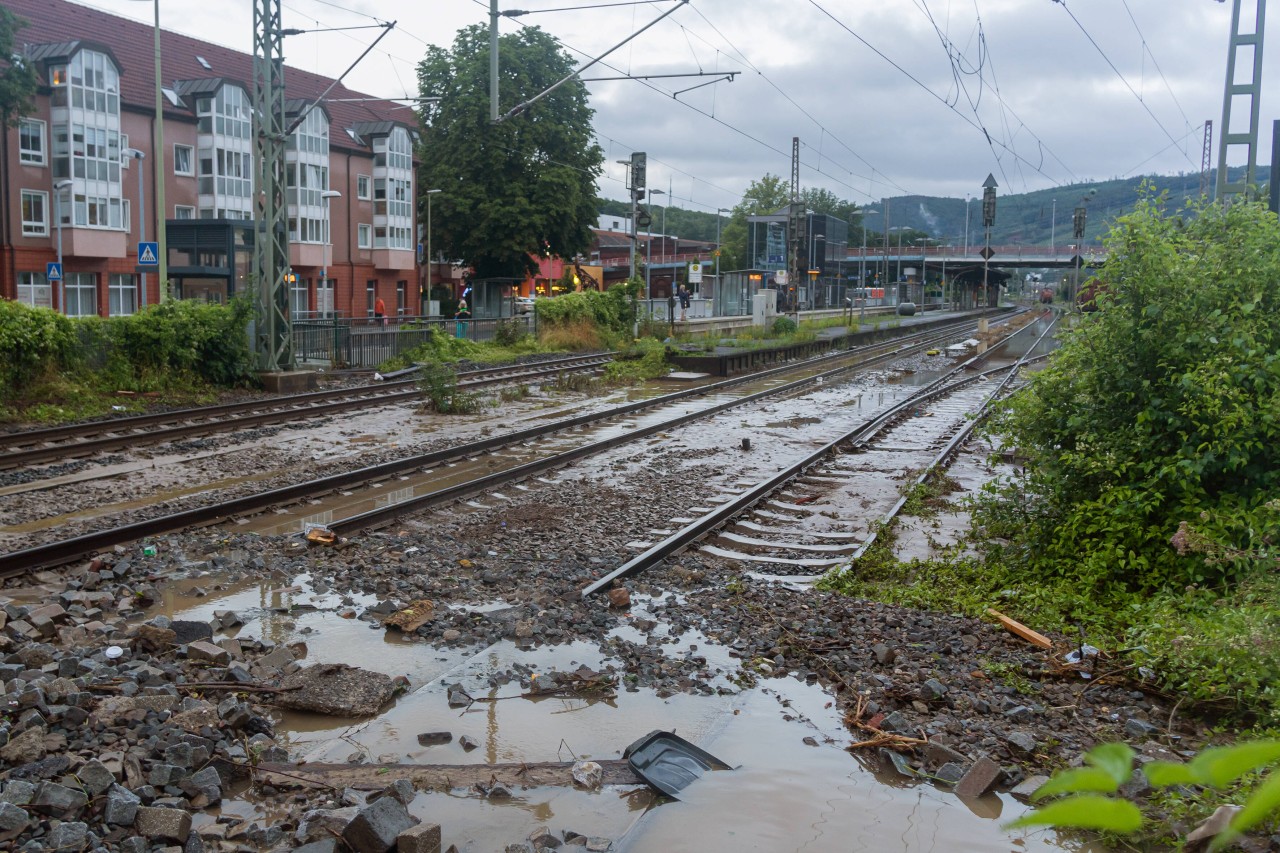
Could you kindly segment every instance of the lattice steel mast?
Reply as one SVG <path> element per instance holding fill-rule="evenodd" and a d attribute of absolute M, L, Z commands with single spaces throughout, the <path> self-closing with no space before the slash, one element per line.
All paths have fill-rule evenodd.
<path fill-rule="evenodd" d="M 1256 7 L 1253 32 L 1247 34 L 1241 31 L 1241 0 L 1233 0 L 1232 21 L 1228 57 L 1215 190 L 1215 200 L 1224 201 L 1228 195 L 1241 193 L 1250 194 L 1255 188 L 1264 36 L 1266 0 L 1250 0 Z M 1228 182 L 1227 163 L 1229 147 L 1244 146 L 1247 151 L 1246 168 L 1243 181 Z M 1233 99 L 1238 95 L 1249 98 L 1249 124 L 1246 132 L 1232 132 L 1231 117 Z M 1241 47 L 1252 48 L 1252 75 L 1248 82 L 1236 83 L 1237 55 Z"/>
<path fill-rule="evenodd" d="M 255 343 L 260 369 L 268 372 L 292 369 L 294 365 L 291 321 L 286 280 L 290 264 L 289 257 L 285 169 L 285 95 L 283 73 L 283 34 L 281 24 L 281 0 L 254 0 L 254 49 L 253 114 L 255 138 L 255 221 L 254 262 L 257 309 Z"/>

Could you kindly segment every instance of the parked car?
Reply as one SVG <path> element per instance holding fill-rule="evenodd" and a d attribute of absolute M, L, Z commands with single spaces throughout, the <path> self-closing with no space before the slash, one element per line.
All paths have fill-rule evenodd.
<path fill-rule="evenodd" d="M 529 296 L 520 296 L 515 298 L 515 312 L 518 314 L 528 314 L 534 310 L 535 297 Z"/>

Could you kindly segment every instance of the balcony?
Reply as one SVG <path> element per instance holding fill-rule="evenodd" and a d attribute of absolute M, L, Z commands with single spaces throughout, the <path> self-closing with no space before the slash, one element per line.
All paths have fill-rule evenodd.
<path fill-rule="evenodd" d="M 62 229 L 63 256 L 79 257 L 126 258 L 126 250 L 129 245 L 128 236 L 124 231 L 94 228 L 70 227 L 64 225 Z M 51 229 L 52 235 L 56 241 L 56 229 Z"/>
<path fill-rule="evenodd" d="M 289 244 L 290 265 L 295 268 L 316 267 L 323 267 L 326 260 L 328 247 L 324 244 L 291 242 Z"/>
<path fill-rule="evenodd" d="M 370 253 L 373 266 L 380 270 L 411 270 L 415 268 L 415 259 L 413 250 L 376 249 Z"/>

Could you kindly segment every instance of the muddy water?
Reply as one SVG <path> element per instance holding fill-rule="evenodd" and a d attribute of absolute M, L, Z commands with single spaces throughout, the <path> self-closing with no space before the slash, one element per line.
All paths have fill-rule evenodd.
<path fill-rule="evenodd" d="M 1024 809 L 1007 797 L 991 795 L 967 804 L 925 783 L 883 777 L 863 764 L 875 756 L 853 756 L 843 749 L 851 741 L 827 692 L 791 678 L 769 678 L 753 688 L 738 692 L 722 674 L 712 685 L 727 688 L 723 695 L 662 697 L 646 689 L 602 697 L 523 698 L 518 682 L 493 686 L 489 677 L 521 665 L 535 672 L 607 666 L 613 642 L 645 642 L 646 636 L 622 622 L 603 646 L 586 642 L 524 650 L 507 641 L 471 651 L 440 650 L 338 615 L 340 610 L 373 604 L 372 598 L 315 592 L 305 574 L 285 584 L 241 581 L 215 590 L 209 577 L 172 583 L 156 610 L 174 618 L 207 619 L 215 610 L 233 609 L 247 621 L 238 634 L 308 644 L 307 663 L 342 661 L 409 678 L 414 688 L 376 718 L 358 721 L 296 714 L 280 717 L 276 731 L 295 759 L 451 764 L 620 758 L 624 746 L 654 729 L 674 730 L 738 769 L 709 774 L 689 788 L 681 802 L 662 802 L 644 788 L 609 788 L 596 792 L 549 787 L 516 790 L 510 799 L 486 799 L 468 790 L 419 794 L 410 809 L 422 819 L 442 823 L 445 842 L 465 851 L 494 851 L 521 840 L 537 825 L 614 839 L 614 849 L 634 853 L 686 850 L 731 851 L 1021 851 L 1082 849 L 1048 834 L 1007 833 L 999 827 Z M 735 668 L 728 650 L 691 631 L 662 646 L 668 655 L 702 654 L 713 671 Z M 446 689 L 458 682 L 480 701 L 465 709 L 449 709 Z M 223 813 L 260 815 L 249 791 L 224 803 Z M 452 743 L 420 747 L 418 733 L 451 731 Z M 468 753 L 457 742 L 465 733 L 481 746 Z M 645 615 L 646 598 L 638 595 L 633 612 Z M 491 601 L 478 607 L 495 610 L 504 604 Z"/>

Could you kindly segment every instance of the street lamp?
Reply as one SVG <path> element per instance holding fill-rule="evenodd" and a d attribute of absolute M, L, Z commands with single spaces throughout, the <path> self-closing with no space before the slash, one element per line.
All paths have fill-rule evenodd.
<path fill-rule="evenodd" d="M 645 290 L 646 302 L 652 299 L 651 284 L 652 235 L 651 226 L 646 244 L 646 263 Z M 665 195 L 666 193 L 659 189 L 648 189 L 648 199 L 651 206 L 654 195 Z M 663 227 L 665 226 L 665 208 L 664 206 Z M 646 309 L 651 310 L 652 306 L 650 304 Z"/>
<path fill-rule="evenodd" d="M 318 303 L 321 289 L 327 289 L 328 277 L 328 267 L 331 258 L 332 234 L 330 211 L 330 199 L 341 198 L 342 193 L 331 189 L 322 191 L 320 196 L 324 203 L 325 211 L 326 237 L 320 283 L 317 290 L 317 308 L 321 308 Z"/>
<path fill-rule="evenodd" d="M 426 251 L 427 249 L 427 291 L 426 298 L 429 299 L 434 283 L 434 274 L 432 250 L 432 195 L 441 192 L 440 188 L 426 190 L 427 205 L 428 209 Z M 423 295 L 420 293 L 420 312 L 422 312 Z"/>
<path fill-rule="evenodd" d="M 61 212 L 61 200 L 63 191 L 72 187 L 73 183 L 72 179 L 64 179 L 54 183 L 55 215 L 57 230 L 57 259 L 60 276 L 58 284 L 59 294 L 58 304 L 63 313 L 66 313 L 65 270 L 63 263 L 63 255 L 62 232 L 63 218 Z"/>
<path fill-rule="evenodd" d="M 145 209 L 142 160 L 147 156 L 144 151 L 130 147 L 122 150 L 122 156 L 138 160 L 137 170 L 138 186 L 138 243 L 146 242 L 145 229 Z M 138 303 L 140 309 L 146 307 L 147 282 L 145 272 L 140 271 L 139 275 L 140 297 Z"/>
<path fill-rule="evenodd" d="M 927 264 L 927 250 L 929 243 L 929 238 L 927 237 L 914 239 L 913 241 L 921 246 L 922 260 L 920 274 L 920 299 L 921 311 L 925 310 L 926 299 L 925 292 L 927 285 L 927 278 L 926 274 Z"/>

